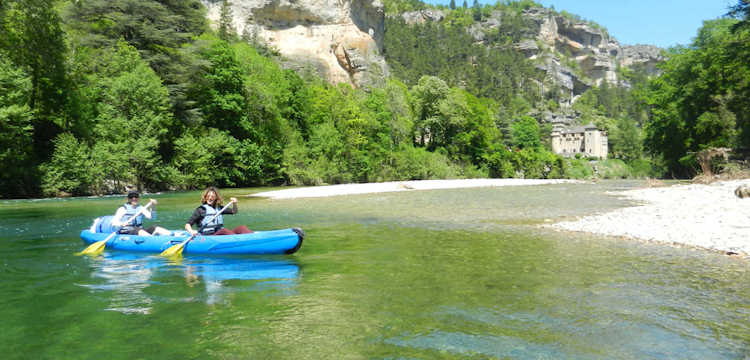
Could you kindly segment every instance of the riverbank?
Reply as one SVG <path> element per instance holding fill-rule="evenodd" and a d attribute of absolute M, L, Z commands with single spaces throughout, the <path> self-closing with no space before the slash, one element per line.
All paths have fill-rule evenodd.
<path fill-rule="evenodd" d="M 612 194 L 634 201 L 636 205 L 601 214 L 588 215 L 575 220 L 543 225 L 557 230 L 585 232 L 609 236 L 618 236 L 642 240 L 698 247 L 730 254 L 740 254 L 747 257 L 750 253 L 750 199 L 741 199 L 734 196 L 734 191 L 739 185 L 750 184 L 750 179 L 717 182 L 712 184 L 695 184 L 654 187 L 625 191 Z M 286 199 L 406 191 L 501 186 L 521 186 L 584 182 L 575 180 L 501 179 L 464 179 L 460 180 L 434 180 L 335 185 L 308 187 L 262 192 L 252 195 L 276 199 Z"/>
<path fill-rule="evenodd" d="M 376 183 L 352 184 L 346 184 L 306 187 L 280 190 L 257 193 L 251 196 L 264 197 L 274 199 L 285 199 L 334 196 L 403 191 L 444 189 L 483 187 L 518 186 L 523 186 L 568 183 L 584 183 L 577 180 L 553 179 L 548 180 L 542 179 L 458 179 L 456 180 L 433 180 L 403 181 Z"/>
<path fill-rule="evenodd" d="M 614 194 L 642 203 L 641 204 L 601 214 L 586 216 L 574 221 L 562 222 L 544 226 L 560 230 L 579 231 L 612 236 L 617 236 L 672 244 L 698 247 L 722 252 L 727 254 L 748 256 L 750 252 L 750 199 L 741 199 L 735 196 L 734 191 L 739 185 L 750 184 L 750 180 L 724 181 L 706 185 L 702 184 L 677 185 L 666 187 L 656 187 L 625 191 Z"/>

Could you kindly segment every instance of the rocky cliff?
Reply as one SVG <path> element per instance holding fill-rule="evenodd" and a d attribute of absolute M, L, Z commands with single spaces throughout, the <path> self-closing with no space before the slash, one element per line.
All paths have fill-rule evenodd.
<path fill-rule="evenodd" d="M 573 72 L 573 82 L 579 81 L 587 85 L 600 84 L 603 80 L 613 84 L 619 81 L 616 71 L 618 66 L 631 67 L 637 65 L 643 65 L 652 74 L 656 72 L 655 64 L 663 60 L 660 48 L 648 45 L 622 46 L 604 30 L 582 22 L 573 22 L 549 9 L 535 8 L 527 10 L 524 14 L 534 21 L 538 28 L 536 39 L 541 42 L 542 48 L 537 51 L 529 53 L 530 58 L 540 58 L 546 66 L 547 71 L 557 72 L 560 67 L 555 66 L 561 62 L 562 58 L 567 58 L 577 65 Z M 571 89 L 576 96 L 581 93 L 575 89 Z"/>
<path fill-rule="evenodd" d="M 384 36 L 384 9 L 380 0 L 232 0 L 233 24 L 238 34 L 245 34 L 256 38 L 279 51 L 289 66 L 298 69 L 306 67 L 315 69 L 318 73 L 332 83 L 346 82 L 358 87 L 368 87 L 383 80 L 388 74 L 388 68 L 381 54 Z M 656 64 L 663 61 L 660 48 L 648 45 L 622 46 L 604 30 L 582 22 L 572 21 L 550 9 L 534 8 L 523 11 L 529 21 L 531 30 L 515 45 L 516 49 L 537 62 L 537 68 L 567 93 L 568 105 L 587 89 L 604 81 L 628 86 L 616 75 L 618 66 L 630 67 L 640 65 L 652 74 L 656 72 Z M 498 10 L 469 29 L 476 42 L 485 42 L 485 34 L 500 26 L 502 15 Z M 427 9 L 400 15 L 409 23 L 422 23 L 426 21 L 442 21 L 446 15 L 439 9 Z M 208 10 L 208 17 L 214 24 L 219 23 L 221 0 L 202 0 Z"/>
<path fill-rule="evenodd" d="M 516 49 L 522 52 L 530 59 L 536 60 L 538 69 L 546 74 L 553 82 L 569 92 L 568 97 L 570 103 L 589 88 L 604 81 L 614 84 L 628 85 L 618 78 L 616 70 L 619 66 L 632 67 L 638 65 L 642 66 L 651 74 L 657 73 L 656 64 L 664 60 L 658 47 L 646 45 L 622 46 L 604 30 L 582 22 L 572 21 L 550 9 L 540 8 L 533 8 L 524 11 L 523 16 L 528 20 L 530 31 L 522 35 L 524 39 L 515 44 Z M 497 10 L 469 29 L 476 42 L 485 42 L 485 34 L 496 29 L 501 25 L 502 13 Z M 439 10 L 429 9 L 421 11 L 405 13 L 401 15 L 407 23 L 421 23 L 425 21 L 442 21 L 446 15 Z"/>
<path fill-rule="evenodd" d="M 313 68 L 322 76 L 332 83 L 346 82 L 358 87 L 367 87 L 382 80 L 388 73 L 388 68 L 381 54 L 384 34 L 384 9 L 379 0 L 233 0 L 231 8 L 233 17 L 233 25 L 238 33 L 254 37 L 279 51 L 289 66 L 295 68 Z M 219 20 L 222 1 L 217 0 L 202 0 L 208 11 L 208 17 L 215 25 Z"/>

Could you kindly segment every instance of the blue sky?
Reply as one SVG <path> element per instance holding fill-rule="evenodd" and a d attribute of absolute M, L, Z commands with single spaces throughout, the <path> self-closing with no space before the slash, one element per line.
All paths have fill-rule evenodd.
<path fill-rule="evenodd" d="M 704 20 L 710 20 L 718 18 L 727 12 L 728 7 L 737 3 L 737 0 L 534 0 L 546 7 L 553 5 L 558 12 L 563 10 L 580 16 L 585 19 L 593 21 L 607 28 L 608 32 L 623 45 L 644 44 L 656 45 L 664 48 L 679 44 L 689 44 L 696 35 Z M 448 4 L 450 0 L 422 0 L 428 3 L 437 4 Z M 479 0 L 483 4 L 494 4 L 495 0 Z M 462 4 L 464 0 L 455 0 L 458 5 Z M 469 6 L 473 5 L 473 0 L 467 0 Z"/>

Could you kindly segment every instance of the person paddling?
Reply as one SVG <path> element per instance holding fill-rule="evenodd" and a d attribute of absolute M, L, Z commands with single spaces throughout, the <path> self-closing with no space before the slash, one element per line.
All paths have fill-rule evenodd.
<path fill-rule="evenodd" d="M 192 225 L 199 225 L 199 230 L 202 235 L 228 235 L 249 233 L 253 233 L 247 226 L 241 225 L 231 230 L 224 228 L 223 218 L 222 214 L 234 214 L 238 213 L 237 200 L 235 197 L 230 198 L 231 208 L 227 208 L 220 212 L 223 206 L 223 200 L 215 187 L 208 187 L 203 193 L 201 200 L 201 206 L 197 207 L 190 218 L 185 225 L 185 229 L 193 235 L 199 232 L 193 229 Z"/>
<path fill-rule="evenodd" d="M 145 229 L 143 227 L 143 217 L 150 219 L 155 212 L 155 209 L 153 213 L 146 207 L 139 205 L 140 194 L 136 191 L 130 191 L 127 196 L 127 202 L 118 209 L 113 217 L 112 224 L 117 227 L 122 226 L 119 231 L 120 234 L 138 235 L 142 236 L 159 235 L 171 235 L 170 231 L 164 228 L 157 226 L 151 226 Z M 137 216 L 128 224 L 124 222 L 140 212 L 142 212 Z M 155 199 L 150 199 L 150 203 L 154 206 L 158 203 Z"/>

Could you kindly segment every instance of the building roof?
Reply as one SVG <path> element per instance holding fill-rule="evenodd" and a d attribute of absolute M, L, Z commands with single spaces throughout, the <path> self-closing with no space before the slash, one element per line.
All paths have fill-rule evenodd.
<path fill-rule="evenodd" d="M 559 130 L 558 130 L 561 134 L 582 133 L 593 130 L 596 131 L 600 130 L 596 127 L 596 126 L 592 124 L 587 124 L 589 125 L 581 126 L 575 126 Z"/>

